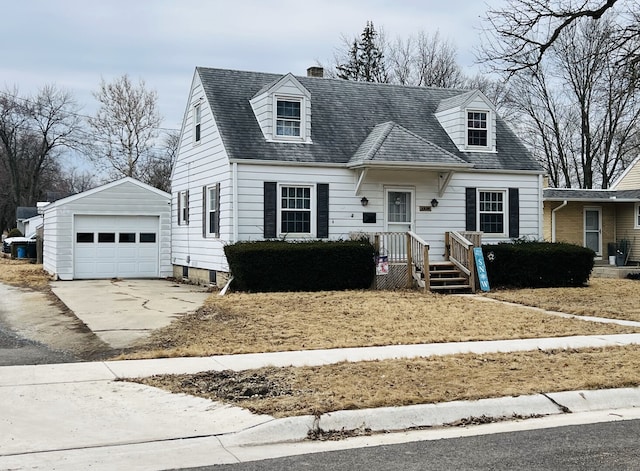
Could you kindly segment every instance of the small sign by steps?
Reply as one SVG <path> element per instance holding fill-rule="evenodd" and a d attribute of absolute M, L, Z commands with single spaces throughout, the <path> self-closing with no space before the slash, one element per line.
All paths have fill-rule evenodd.
<path fill-rule="evenodd" d="M 490 290 L 489 282 L 485 265 L 483 253 L 481 247 L 476 247 L 472 250 L 474 251 L 475 263 L 479 282 L 481 290 L 487 292 Z"/>

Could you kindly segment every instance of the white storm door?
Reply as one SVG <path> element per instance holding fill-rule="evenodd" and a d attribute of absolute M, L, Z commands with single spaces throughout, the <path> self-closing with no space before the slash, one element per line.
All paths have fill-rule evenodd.
<path fill-rule="evenodd" d="M 585 208 L 584 213 L 584 246 L 593 250 L 598 256 L 602 256 L 601 225 L 601 208 Z"/>
<path fill-rule="evenodd" d="M 412 189 L 392 188 L 387 188 L 385 191 L 385 232 L 405 232 L 413 230 L 414 210 L 414 192 Z"/>

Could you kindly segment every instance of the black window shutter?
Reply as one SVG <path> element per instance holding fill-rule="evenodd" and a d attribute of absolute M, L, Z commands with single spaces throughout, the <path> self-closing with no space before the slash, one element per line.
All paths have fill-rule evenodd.
<path fill-rule="evenodd" d="M 514 238 L 518 238 L 520 234 L 519 225 L 519 188 L 509 188 L 508 192 L 509 206 L 509 237 Z"/>
<path fill-rule="evenodd" d="M 317 238 L 329 238 L 329 184 L 317 184 Z"/>
<path fill-rule="evenodd" d="M 207 187 L 203 185 L 202 190 L 202 236 L 205 237 L 207 236 Z"/>
<path fill-rule="evenodd" d="M 277 237 L 277 182 L 264 182 L 264 237 L 265 239 Z"/>
<path fill-rule="evenodd" d="M 216 237 L 220 237 L 220 183 L 216 183 L 215 188 L 215 199 L 216 203 L 214 220 L 213 222 L 214 226 L 212 232 L 214 232 Z"/>
<path fill-rule="evenodd" d="M 186 190 L 186 199 L 185 197 L 186 202 L 184 210 L 185 210 L 185 222 L 188 226 L 189 222 L 189 190 Z"/>
<path fill-rule="evenodd" d="M 177 196 L 177 223 L 178 225 L 182 225 L 181 217 L 182 218 L 181 192 L 178 192 L 176 196 Z"/>
<path fill-rule="evenodd" d="M 465 203 L 466 210 L 465 225 L 465 230 L 470 231 L 476 231 L 477 229 L 476 223 L 477 219 L 476 202 L 476 188 L 466 188 Z"/>

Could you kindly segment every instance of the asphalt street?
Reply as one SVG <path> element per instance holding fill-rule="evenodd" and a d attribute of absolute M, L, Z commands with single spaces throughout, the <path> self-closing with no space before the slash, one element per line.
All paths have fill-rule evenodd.
<path fill-rule="evenodd" d="M 462 438 L 413 442 L 409 443 L 294 456 L 283 458 L 249 462 L 239 464 L 192 468 L 182 468 L 191 471 L 275 471 L 310 469 L 316 471 L 342 469 L 376 471 L 400 470 L 407 471 L 446 471 L 479 470 L 508 471 L 523 469 L 531 471 L 546 470 L 582 471 L 589 470 L 640 470 L 640 448 L 637 443 L 640 432 L 640 420 L 624 421 L 485 435 Z"/>

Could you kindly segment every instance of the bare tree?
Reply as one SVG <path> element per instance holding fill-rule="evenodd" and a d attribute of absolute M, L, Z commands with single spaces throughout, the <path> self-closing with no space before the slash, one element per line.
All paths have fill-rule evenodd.
<path fill-rule="evenodd" d="M 423 31 L 418 33 L 415 41 L 416 47 L 416 59 L 415 64 L 418 73 L 419 81 L 416 85 L 421 86 L 430 86 L 444 88 L 453 88 L 460 87 L 463 82 L 463 75 L 456 58 L 457 52 L 455 47 L 450 40 L 441 38 L 439 31 L 437 31 L 433 34 L 428 34 Z"/>
<path fill-rule="evenodd" d="M 518 71 L 510 79 L 513 102 L 527 118 L 526 126 L 532 131 L 524 136 L 548 173 L 552 185 L 561 187 L 608 188 L 612 181 L 637 153 L 637 142 L 633 139 L 640 123 L 640 104 L 637 97 L 638 64 L 620 62 L 609 55 L 607 47 L 617 31 L 610 20 L 595 21 L 584 18 L 565 27 L 537 66 Z"/>
<path fill-rule="evenodd" d="M 79 193 L 89 190 L 97 186 L 98 184 L 93 174 L 85 170 L 81 170 L 75 167 L 67 169 L 61 169 L 55 176 L 50 187 L 51 191 L 54 192 L 62 197 Z"/>
<path fill-rule="evenodd" d="M 638 39 L 640 35 L 639 21 L 640 10 L 637 0 L 507 0 L 505 6 L 499 9 L 489 10 L 485 18 L 485 40 L 479 52 L 480 59 L 484 62 L 490 62 L 495 68 L 512 73 L 539 65 L 545 55 L 559 39 L 563 32 L 579 21 L 586 19 L 600 20 L 610 11 L 615 10 L 619 21 L 610 41 L 607 45 L 607 53 L 617 55 L 622 62 L 637 62 L 639 58 Z"/>
<path fill-rule="evenodd" d="M 162 143 L 152 159 L 148 160 L 146 164 L 142 169 L 142 180 L 148 184 L 166 192 L 171 192 L 171 174 L 177 155 L 180 138 L 180 134 L 178 130 L 166 130 L 163 138 Z"/>
<path fill-rule="evenodd" d="M 486 74 L 478 73 L 476 75 L 464 77 L 461 87 L 470 90 L 480 90 L 491 102 L 495 106 L 498 113 L 503 119 L 512 124 L 517 125 L 518 123 L 513 121 L 517 120 L 520 113 L 513 105 L 513 99 L 511 95 L 511 89 L 505 81 L 497 78 L 492 77 Z"/>
<path fill-rule="evenodd" d="M 101 105 L 95 116 L 88 120 L 92 138 L 88 152 L 90 159 L 100 167 L 109 171 L 112 177 L 117 178 L 125 176 L 140 178 L 142 174 L 142 168 L 146 168 L 154 156 L 154 145 L 162 119 L 157 108 L 158 93 L 146 89 L 145 81 L 140 80 L 136 86 L 126 74 L 107 84 L 103 79 L 98 90 L 94 95 Z"/>
<path fill-rule="evenodd" d="M 69 93 L 49 85 L 44 87 L 34 96 L 20 97 L 17 90 L 0 92 L 0 165 L 2 180 L 3 211 L 0 215 L 0 225 L 5 229 L 15 223 L 15 207 L 20 206 L 34 206 L 46 189 L 51 180 L 50 176 L 59 171 L 59 164 L 56 159 L 63 148 L 75 145 L 74 136 L 80 128 L 81 123 L 77 113 L 78 109 L 75 101 Z"/>

